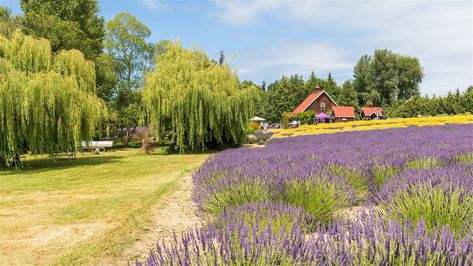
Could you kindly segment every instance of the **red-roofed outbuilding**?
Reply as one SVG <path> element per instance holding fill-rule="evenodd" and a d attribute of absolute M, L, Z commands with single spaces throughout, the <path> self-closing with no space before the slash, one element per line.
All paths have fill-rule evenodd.
<path fill-rule="evenodd" d="M 336 122 L 343 122 L 354 121 L 355 117 L 355 111 L 354 107 L 348 106 L 337 106 L 332 108 L 332 120 Z"/>
<path fill-rule="evenodd" d="M 362 107 L 361 110 L 361 115 L 362 119 L 366 120 L 377 119 L 383 118 L 384 116 L 382 108 L 378 107 L 370 106 L 366 107 Z"/>
<path fill-rule="evenodd" d="M 311 111 L 317 115 L 321 113 L 327 113 L 331 111 L 333 107 L 337 105 L 333 99 L 323 90 L 317 85 L 314 90 L 314 92 L 309 95 L 292 113 L 295 117 L 296 115 L 302 112 Z"/>

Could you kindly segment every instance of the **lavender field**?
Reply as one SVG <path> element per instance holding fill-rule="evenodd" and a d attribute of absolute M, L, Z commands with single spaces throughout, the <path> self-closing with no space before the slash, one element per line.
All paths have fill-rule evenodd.
<path fill-rule="evenodd" d="M 265 148 L 243 148 L 227 150 L 209 158 L 193 176 L 194 187 L 193 198 L 198 207 L 198 215 L 208 223 L 202 228 L 195 228 L 180 236 L 176 235 L 172 243 L 159 242 L 146 260 L 136 264 L 161 265 L 393 265 L 473 265 L 473 125 L 446 125 L 442 126 L 349 132 L 326 135 L 315 135 L 271 140 Z"/>

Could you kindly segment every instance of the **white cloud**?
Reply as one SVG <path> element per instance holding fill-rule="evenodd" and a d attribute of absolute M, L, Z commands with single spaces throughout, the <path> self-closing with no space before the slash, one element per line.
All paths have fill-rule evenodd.
<path fill-rule="evenodd" d="M 141 2 L 145 7 L 150 9 L 154 11 L 155 11 L 164 7 L 164 4 L 158 0 L 141 0 Z"/>
<path fill-rule="evenodd" d="M 444 94 L 448 89 L 463 88 L 473 83 L 473 3 L 469 1 L 421 1 L 248 1 L 217 1 L 216 6 L 220 20 L 230 25 L 258 27 L 259 23 L 268 19 L 279 21 L 283 26 L 302 28 L 309 32 L 323 29 L 348 35 L 335 37 L 325 35 L 325 39 L 312 38 L 319 44 L 323 45 L 324 50 L 317 46 L 302 46 L 296 41 L 291 45 L 274 43 L 273 49 L 283 53 L 261 50 L 261 58 L 277 63 L 273 65 L 261 65 L 259 69 L 251 68 L 255 71 L 272 71 L 305 70 L 316 61 L 315 70 L 324 69 L 335 71 L 340 71 L 339 75 L 343 76 L 352 69 L 358 58 L 365 53 L 371 54 L 375 48 L 387 48 L 399 53 L 417 56 L 424 68 L 425 76 L 422 86 L 422 93 Z M 312 54 L 318 54 L 317 50 L 330 51 L 327 56 L 319 56 L 315 58 Z M 244 70 L 251 69 L 242 61 Z M 339 48 L 330 50 L 331 46 Z M 348 46 L 347 41 L 351 42 Z"/>
<path fill-rule="evenodd" d="M 307 76 L 312 70 L 316 70 L 318 75 L 325 74 L 330 72 L 347 77 L 347 73 L 353 68 L 352 61 L 347 53 L 343 50 L 318 42 L 311 43 L 291 43 L 276 47 L 272 46 L 264 47 L 260 49 L 262 52 L 255 53 L 249 52 L 241 54 L 237 59 L 235 63 L 240 67 L 240 74 L 250 77 L 256 77 L 258 72 L 265 71 L 270 78 L 277 79 L 282 75 L 301 74 Z"/>
<path fill-rule="evenodd" d="M 218 15 L 221 20 L 226 23 L 236 25 L 246 25 L 254 23 L 258 17 L 261 13 L 265 13 L 273 9 L 280 7 L 280 2 L 274 1 L 233 1 L 217 0 L 216 2 Z"/>

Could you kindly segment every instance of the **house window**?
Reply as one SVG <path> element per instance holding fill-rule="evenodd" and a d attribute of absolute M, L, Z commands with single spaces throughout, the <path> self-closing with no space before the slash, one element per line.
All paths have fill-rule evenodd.
<path fill-rule="evenodd" d="M 323 102 L 320 103 L 320 108 L 321 110 L 325 110 L 325 103 Z"/>

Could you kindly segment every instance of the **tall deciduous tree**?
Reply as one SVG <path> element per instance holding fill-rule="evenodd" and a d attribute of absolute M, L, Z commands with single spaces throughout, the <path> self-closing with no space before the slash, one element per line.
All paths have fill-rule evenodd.
<path fill-rule="evenodd" d="M 96 76 L 97 84 L 97 96 L 104 100 L 106 102 L 111 102 L 116 93 L 118 77 L 115 71 L 114 60 L 110 55 L 106 54 L 100 54 L 95 61 Z"/>
<path fill-rule="evenodd" d="M 131 14 L 127 13 L 120 13 L 115 16 L 115 18 L 109 21 L 106 26 L 107 32 L 105 42 L 105 46 L 108 52 L 114 59 L 116 70 L 118 74 L 119 87 L 131 90 L 135 90 L 142 86 L 143 82 L 143 73 L 147 70 L 149 55 L 153 49 L 145 40 L 151 35 L 150 29 Z"/>
<path fill-rule="evenodd" d="M 220 65 L 211 61 L 203 51 L 184 49 L 180 43 L 168 43 L 165 52 L 159 53 L 156 57 L 157 66 L 155 70 L 147 76 L 143 92 L 143 97 L 146 107 L 149 111 L 152 126 L 156 128 L 159 142 L 167 136 L 172 147 L 182 153 L 188 150 L 202 151 L 211 148 L 223 148 L 239 145 L 244 139 L 248 120 L 254 111 L 254 89 L 241 89 L 237 75 L 226 64 Z"/>
<path fill-rule="evenodd" d="M 53 55 L 50 44 L 47 40 L 34 38 L 17 31 L 9 38 L 0 35 L 0 156 L 4 162 L 8 162 L 9 156 L 22 154 L 26 148 L 36 154 L 47 153 L 52 155 L 59 151 L 75 151 L 81 140 L 91 140 L 106 113 L 106 108 L 102 101 L 95 96 L 95 72 L 93 62 L 87 61 L 79 50 L 62 51 L 58 55 Z"/>
<path fill-rule="evenodd" d="M 143 84 L 144 76 L 145 72 L 151 69 L 151 62 L 154 49 L 151 45 L 146 42 L 151 33 L 150 29 L 135 17 L 128 13 L 120 13 L 115 16 L 115 18 L 109 21 L 106 26 L 107 31 L 106 36 L 105 46 L 109 55 L 113 57 L 114 68 L 118 77 L 118 89 L 114 104 L 118 113 L 119 123 L 127 130 L 127 136 L 125 139 L 125 145 L 128 145 L 130 131 L 138 126 L 138 120 L 131 117 L 131 111 L 140 111 L 133 116 L 141 117 L 141 98 L 138 90 Z M 165 49 L 165 43 L 159 49 Z"/>
<path fill-rule="evenodd" d="M 362 56 L 355 67 L 354 72 L 354 86 L 357 91 L 359 96 L 359 100 L 361 104 L 370 103 L 381 105 L 389 105 L 398 100 L 406 100 L 413 96 L 419 96 L 419 86 L 423 77 L 423 71 L 418 59 L 414 57 L 396 54 L 389 50 L 384 49 L 382 50 L 375 50 L 373 57 L 366 55 Z"/>
<path fill-rule="evenodd" d="M 104 34 L 104 18 L 98 16 L 99 8 L 96 0 L 20 0 L 21 7 L 25 14 L 25 24 L 26 32 L 35 36 L 46 38 L 52 42 L 53 51 L 58 51 L 62 49 L 70 49 L 74 48 L 82 51 L 87 59 L 94 59 L 101 53 Z"/>

